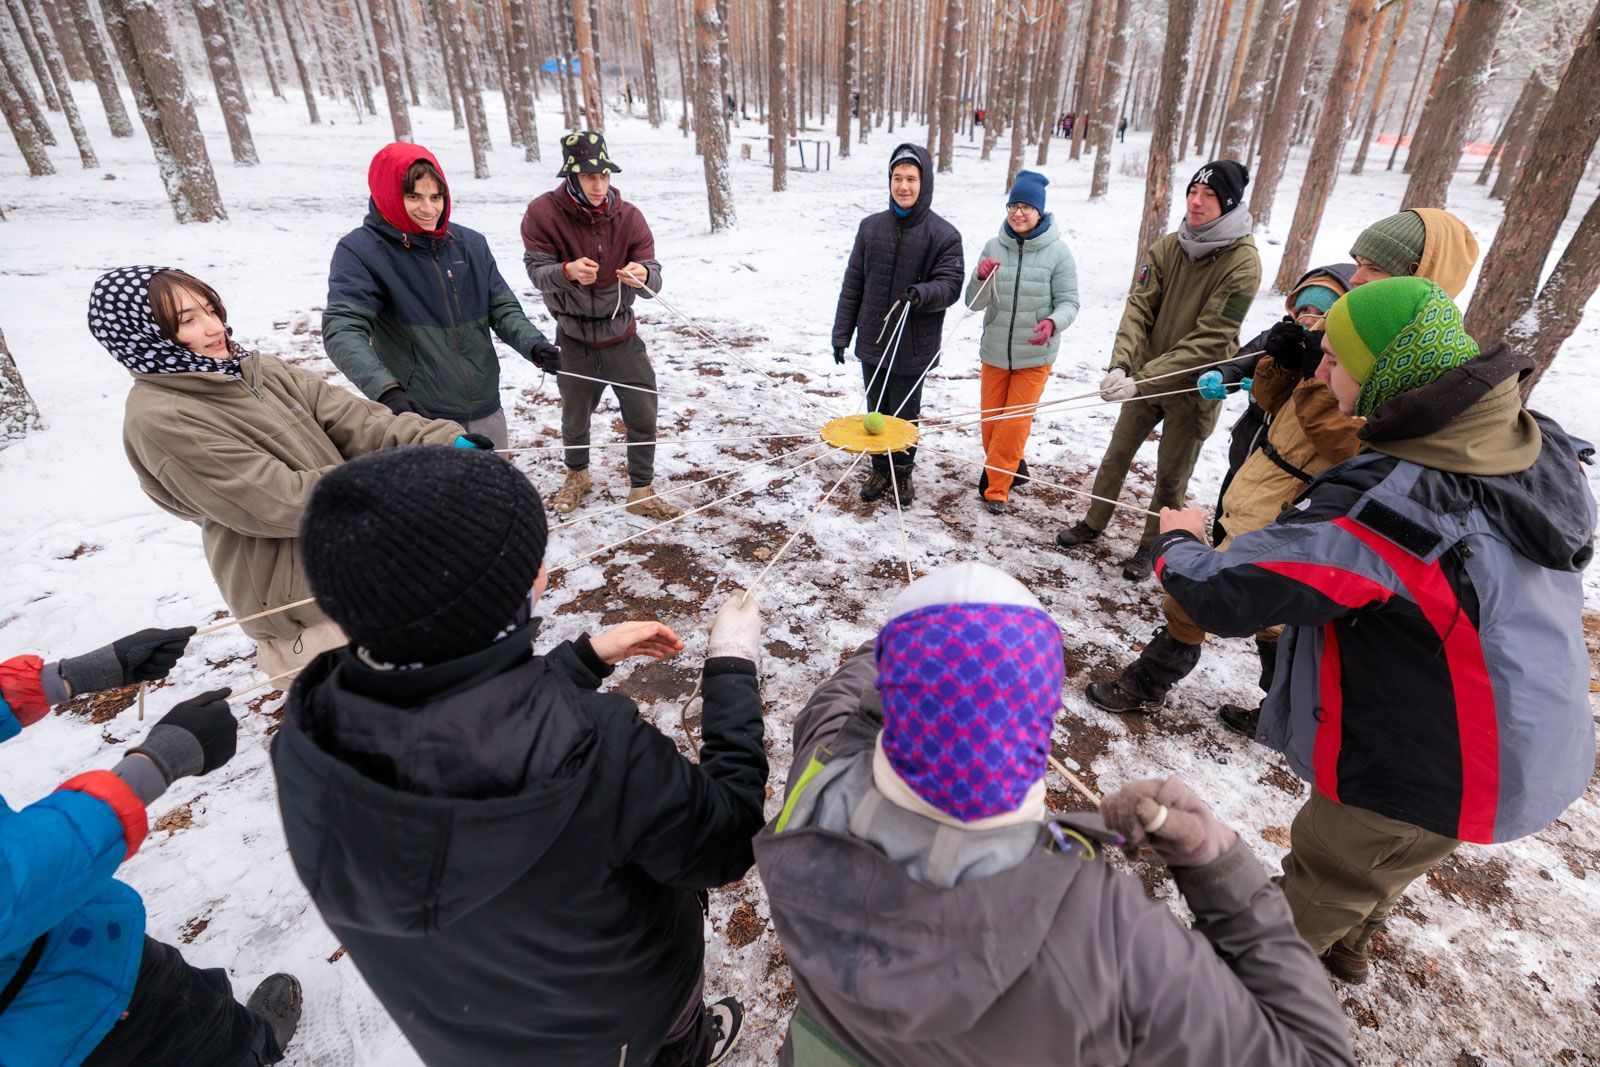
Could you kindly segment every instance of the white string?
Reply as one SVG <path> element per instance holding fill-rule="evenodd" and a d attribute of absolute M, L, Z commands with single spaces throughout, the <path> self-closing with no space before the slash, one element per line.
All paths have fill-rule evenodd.
<path fill-rule="evenodd" d="M 558 375 L 570 377 L 622 389 L 628 389 L 653 394 L 658 396 L 690 401 L 705 407 L 745 415 L 749 414 L 748 408 L 740 408 L 729 405 L 724 405 L 689 394 L 670 393 L 642 386 L 617 382 L 581 374 L 577 372 L 563 370 L 556 372 Z M 804 425 L 803 420 L 787 415 L 774 416 L 789 422 Z"/>
<path fill-rule="evenodd" d="M 869 453 L 861 451 L 817 504 L 812 507 L 801 524 L 773 556 L 757 577 L 746 589 L 743 600 L 747 601 L 752 592 L 758 587 L 781 557 L 806 529 L 821 507 L 825 505 L 839 487 Z"/>
<path fill-rule="evenodd" d="M 984 290 L 998 273 L 998 268 L 983 280 L 978 290 L 974 293 L 972 303 L 964 305 L 966 310 L 941 340 L 940 346 L 912 388 L 906 395 L 893 413 L 893 417 L 897 417 L 914 395 L 938 360 L 943 350 L 963 324 L 976 310 L 976 303 L 982 295 Z"/>
<path fill-rule="evenodd" d="M 1030 470 L 1028 479 L 1035 484 L 1056 489 L 1109 504 L 1115 508 L 1132 511 L 1148 516 L 1159 517 L 1159 513 L 1111 499 L 1069 486 L 1042 480 Z M 942 456 L 983 468 L 987 470 L 1014 476 L 1014 471 L 973 460 L 966 457 L 920 445 L 919 450 L 935 456 Z"/>
<path fill-rule="evenodd" d="M 656 496 L 666 496 L 714 481 L 730 477 L 756 467 L 785 460 L 822 446 L 826 442 L 817 441 L 779 455 L 770 456 L 736 469 L 672 487 L 668 489 L 657 491 Z M 628 501 L 589 512 L 550 527 L 551 531 L 565 528 L 583 522 L 629 507 Z"/>
<path fill-rule="evenodd" d="M 558 443 L 530 446 L 521 446 L 494 450 L 496 454 L 508 455 L 529 452 L 556 450 L 584 450 L 606 448 L 629 448 L 633 447 L 714 444 L 796 438 L 812 436 L 815 431 L 802 433 L 774 434 L 694 439 L 657 439 L 642 441 L 616 441 L 578 445 L 569 445 Z"/>
<path fill-rule="evenodd" d="M 875 410 L 871 396 L 872 389 L 878 380 L 879 373 L 884 371 L 886 365 L 891 368 L 911 310 L 910 304 L 905 304 L 901 316 L 890 335 L 890 342 L 880 353 L 879 360 L 867 382 L 864 395 L 863 411 Z M 882 394 L 887 388 L 887 374 L 883 390 L 880 390 L 880 404 Z"/>
<path fill-rule="evenodd" d="M 708 503 L 686 511 L 675 517 L 579 556 L 571 558 L 548 569 L 552 574 L 569 568 L 619 546 L 656 532 L 663 528 L 690 516 L 701 512 L 758 488 L 765 488 L 786 477 L 791 476 L 825 458 L 837 449 L 831 449 L 797 466 L 780 472 L 771 479 L 759 485 L 745 487 L 718 498 Z"/>
<path fill-rule="evenodd" d="M 892 489 L 899 522 L 899 527 L 902 551 L 904 556 L 908 585 L 914 581 L 903 507 L 899 496 L 898 479 L 895 465 L 891 457 L 889 465 Z"/>
<path fill-rule="evenodd" d="M 1126 400 L 1094 401 L 1071 407 L 1059 408 L 1052 412 L 1089 410 L 1096 407 L 1124 405 L 1138 401 L 1150 400 L 1199 392 L 1199 387 L 1188 388 L 1153 394 L 1136 396 Z M 1038 409 L 1017 411 L 1011 414 L 996 415 L 977 419 L 928 426 L 926 429 L 968 428 L 982 424 L 1024 418 L 1034 418 L 1038 413 Z M 1228 388 L 1236 387 L 1236 383 L 1229 383 Z M 1027 405 L 1013 406 L 1027 408 Z M 1013 410 L 1009 408 L 996 410 Z"/>

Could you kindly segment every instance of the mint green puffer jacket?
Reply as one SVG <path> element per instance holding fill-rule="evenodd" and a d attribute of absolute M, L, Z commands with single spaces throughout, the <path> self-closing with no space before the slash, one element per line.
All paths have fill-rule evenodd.
<path fill-rule="evenodd" d="M 1075 262 L 1060 230 L 1053 225 L 1053 215 L 1045 214 L 1030 240 L 1019 241 L 1003 223 L 999 236 L 989 239 L 979 259 L 996 258 L 1001 264 L 985 289 L 974 269 L 966 290 L 966 303 L 975 310 L 984 309 L 984 328 L 979 355 L 984 363 L 1014 371 L 1054 363 L 1062 334 L 1080 311 Z M 1055 322 L 1055 332 L 1048 344 L 1036 347 L 1028 342 L 1037 324 L 1048 317 Z"/>

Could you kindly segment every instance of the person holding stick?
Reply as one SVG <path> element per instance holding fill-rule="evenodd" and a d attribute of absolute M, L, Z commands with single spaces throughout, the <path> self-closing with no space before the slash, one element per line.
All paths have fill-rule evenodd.
<path fill-rule="evenodd" d="M 312 603 L 274 612 L 309 595 L 300 567 L 297 525 L 307 496 L 322 474 L 350 458 L 401 444 L 429 443 L 491 449 L 490 441 L 451 422 L 400 414 L 327 383 L 318 375 L 249 351 L 233 340 L 222 298 L 211 286 L 180 269 L 134 265 L 108 272 L 95 281 L 89 300 L 89 331 L 133 376 L 123 424 L 124 450 L 145 494 L 163 510 L 200 526 L 206 557 L 229 611 L 245 621 L 240 628 L 257 643 L 257 668 L 270 677 L 294 671 L 323 650 L 344 644 L 344 633 Z"/>
<path fill-rule="evenodd" d="M 795 978 L 798 1001 L 779 1062 L 888 1067 L 964 1067 L 969 1064 L 1118 1063 L 1352 1065 L 1344 1018 L 1314 957 L 1296 934 L 1287 905 L 1249 849 L 1180 781 L 1136 782 L 1103 800 L 1104 820 L 1047 813 L 1044 779 L 1064 672 L 1060 627 L 1021 582 L 985 564 L 963 562 L 914 581 L 894 600 L 882 631 L 821 685 L 795 719 L 794 762 L 781 812 L 755 839 L 758 868 Z M 1169 866 L 1198 923 L 1187 930 L 1132 877 L 1103 862 L 1106 846 L 1147 842 Z"/>

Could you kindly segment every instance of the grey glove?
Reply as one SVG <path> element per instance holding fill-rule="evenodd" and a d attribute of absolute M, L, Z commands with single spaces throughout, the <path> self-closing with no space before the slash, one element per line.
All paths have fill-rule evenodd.
<path fill-rule="evenodd" d="M 1123 835 L 1130 855 L 1146 842 L 1168 866 L 1203 866 L 1216 860 L 1237 841 L 1237 833 L 1217 820 L 1202 800 L 1182 781 L 1174 776 L 1163 781 L 1151 779 L 1132 782 L 1101 800 L 1101 814 L 1108 828 Z"/>
<path fill-rule="evenodd" d="M 1137 384 L 1122 367 L 1114 367 L 1102 380 L 1099 387 L 1102 400 L 1109 402 L 1125 402 L 1134 398 L 1138 390 Z"/>

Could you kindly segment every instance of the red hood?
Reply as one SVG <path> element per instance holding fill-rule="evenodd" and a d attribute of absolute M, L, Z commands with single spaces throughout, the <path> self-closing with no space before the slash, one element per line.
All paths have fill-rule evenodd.
<path fill-rule="evenodd" d="M 434 155 L 426 147 L 406 142 L 395 142 L 385 146 L 374 156 L 369 167 L 368 180 L 372 200 L 385 221 L 404 233 L 443 236 L 447 230 L 451 201 L 447 186 L 445 190 L 445 204 L 436 231 L 425 231 L 412 220 L 405 210 L 403 186 L 406 173 L 413 163 L 420 160 L 432 164 L 443 177 L 443 170 Z"/>

